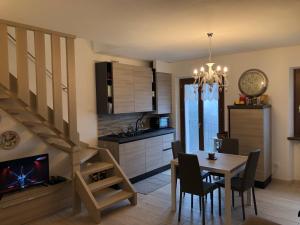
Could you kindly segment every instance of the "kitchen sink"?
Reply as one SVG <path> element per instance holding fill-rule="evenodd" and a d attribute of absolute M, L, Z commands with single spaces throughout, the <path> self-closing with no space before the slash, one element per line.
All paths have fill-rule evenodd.
<path fill-rule="evenodd" d="M 131 137 L 139 136 L 140 135 L 151 132 L 154 130 L 152 129 L 144 129 L 146 130 L 142 130 L 130 132 L 121 132 L 123 133 L 109 135 L 109 136 L 114 137 L 122 138 Z"/>

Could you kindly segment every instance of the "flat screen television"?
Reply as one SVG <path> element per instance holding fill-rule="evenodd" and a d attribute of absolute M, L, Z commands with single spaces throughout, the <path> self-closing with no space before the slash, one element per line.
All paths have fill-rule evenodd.
<path fill-rule="evenodd" d="M 43 155 L 38 155 L 30 157 L 22 158 L 8 161 L 0 162 L 0 195 L 10 192 L 15 191 L 21 190 L 35 185 L 41 184 L 48 183 L 49 179 L 49 163 L 48 154 L 41 154 Z"/>

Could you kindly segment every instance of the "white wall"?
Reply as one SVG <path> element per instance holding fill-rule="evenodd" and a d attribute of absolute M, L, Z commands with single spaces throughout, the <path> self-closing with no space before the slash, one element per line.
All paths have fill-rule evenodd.
<path fill-rule="evenodd" d="M 292 122 L 292 84 L 291 80 L 292 74 L 292 68 L 300 67 L 300 60 L 299 56 L 300 50 L 300 46 L 295 46 L 291 47 L 279 48 L 265 50 L 226 55 L 213 57 L 213 61 L 221 65 L 227 65 L 230 71 L 229 78 L 230 85 L 225 95 L 225 106 L 232 104 L 239 94 L 238 85 L 238 80 L 241 74 L 246 70 L 252 68 L 256 68 L 260 69 L 266 73 L 269 79 L 269 85 L 267 93 L 270 97 L 272 108 L 272 139 L 273 161 L 273 177 L 285 180 L 291 180 L 295 179 L 300 180 L 300 144 L 288 141 L 287 137 L 292 135 L 293 131 Z M 178 139 L 180 136 L 179 99 L 179 79 L 185 77 L 190 77 L 194 68 L 201 66 L 207 59 L 200 59 L 198 60 L 178 62 L 172 64 L 172 68 L 174 76 L 174 84 L 173 91 L 175 98 L 173 99 L 174 119 L 177 131 Z M 225 121 L 227 117 L 227 111 L 226 109 Z"/>

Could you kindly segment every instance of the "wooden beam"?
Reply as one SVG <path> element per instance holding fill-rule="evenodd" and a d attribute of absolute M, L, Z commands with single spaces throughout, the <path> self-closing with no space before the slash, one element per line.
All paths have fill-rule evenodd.
<path fill-rule="evenodd" d="M 18 98 L 28 105 L 30 105 L 29 82 L 28 73 L 28 69 L 27 48 L 27 32 L 24 28 L 18 27 L 16 29 L 16 54 L 17 70 Z"/>
<path fill-rule="evenodd" d="M 62 98 L 62 94 L 61 81 L 62 83 L 61 76 L 61 60 L 60 41 L 60 37 L 56 35 L 52 35 L 51 37 L 52 43 L 51 41 L 52 53 L 52 71 L 53 75 L 52 79 L 53 99 L 54 124 L 54 125 L 59 131 L 64 132 L 63 123 L 63 117 Z"/>
<path fill-rule="evenodd" d="M 67 38 L 66 42 L 67 62 L 68 92 L 68 114 L 69 128 L 69 132 L 70 140 L 76 144 L 79 144 L 79 139 L 77 129 L 77 118 L 76 97 L 76 87 L 75 66 L 75 54 L 74 39 L 70 38 Z"/>
<path fill-rule="evenodd" d="M 45 49 L 45 40 L 44 33 L 40 32 L 41 31 L 36 31 L 35 33 L 34 31 L 35 52 L 36 78 L 37 98 L 37 111 L 44 119 L 48 120 L 48 113 L 47 98 L 46 77 L 46 70 Z"/>
<path fill-rule="evenodd" d="M 10 89 L 9 77 L 9 73 L 8 54 L 8 43 L 7 26 L 4 24 L 0 24 L 0 50 L 1 48 L 0 55 L 0 84 L 2 84 L 5 88 Z"/>
<path fill-rule="evenodd" d="M 69 34 L 56 31 L 51 30 L 38 27 L 24 24 L 16 22 L 6 20 L 2 19 L 0 19 L 0 23 L 5 24 L 8 26 L 24 28 L 24 29 L 34 31 L 39 31 L 48 34 L 53 35 L 51 34 L 57 35 L 63 37 L 76 38 L 76 36 L 74 35 Z"/>

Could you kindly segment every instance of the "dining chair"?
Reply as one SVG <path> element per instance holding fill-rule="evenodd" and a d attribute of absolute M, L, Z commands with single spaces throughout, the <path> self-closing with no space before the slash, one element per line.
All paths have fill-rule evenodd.
<path fill-rule="evenodd" d="M 230 138 L 226 138 L 222 140 L 222 142 L 221 146 L 219 150 L 219 153 L 231 154 L 238 155 L 239 153 L 239 140 L 237 139 Z"/>
<path fill-rule="evenodd" d="M 242 176 L 234 177 L 232 178 L 231 183 L 231 187 L 232 191 L 238 191 L 241 197 L 242 206 L 243 220 L 245 220 L 245 216 L 244 197 L 244 192 L 250 189 L 252 189 L 252 191 L 254 207 L 255 214 L 257 215 L 257 209 L 255 193 L 255 189 L 254 185 L 255 181 L 255 176 L 258 162 L 260 153 L 260 150 L 256 150 L 251 152 L 250 153 L 247 160 L 246 166 L 244 172 Z M 216 182 L 219 186 L 224 187 L 225 187 L 225 183 L 223 179 Z M 234 205 L 234 201 L 233 202 L 233 207 Z M 234 200 L 234 196 L 233 199 Z"/>
<path fill-rule="evenodd" d="M 175 141 L 173 142 L 172 143 L 172 147 L 173 159 L 174 159 L 178 158 L 178 154 L 181 153 L 185 153 L 183 146 L 182 148 L 182 143 L 179 141 Z M 208 173 L 210 172 L 202 171 L 202 175 L 201 173 L 203 179 L 206 179 L 207 182 L 207 177 L 208 179 L 210 174 Z"/>
<path fill-rule="evenodd" d="M 222 143 L 220 148 L 218 152 L 221 153 L 227 154 L 231 154 L 238 155 L 239 153 L 239 141 L 238 139 L 224 138 L 226 139 L 222 139 Z M 219 178 L 224 177 L 224 174 L 222 174 L 214 172 L 210 172 L 211 177 L 212 176 L 219 177 Z"/>
<path fill-rule="evenodd" d="M 175 141 L 171 143 L 172 147 L 172 149 L 173 159 L 179 158 L 178 157 L 178 153 L 184 153 L 184 149 L 181 142 L 178 140 L 176 141 Z"/>
<path fill-rule="evenodd" d="M 184 150 L 184 149 L 181 142 L 177 140 L 177 141 L 172 142 L 172 149 L 173 159 L 174 159 L 178 158 L 178 154 L 181 153 L 185 153 Z M 211 182 L 211 178 L 209 172 L 201 171 L 202 179 L 206 179 L 206 182 L 209 177 Z M 179 179 L 179 170 L 177 166 L 176 171 L 176 178 Z M 193 195 L 191 195 L 191 208 L 193 208 Z M 177 181 L 176 184 L 177 186 Z M 184 194 L 185 196 L 185 193 Z"/>
<path fill-rule="evenodd" d="M 219 186 L 215 183 L 211 183 L 203 181 L 201 173 L 201 169 L 199 164 L 197 155 L 188 154 L 182 153 L 178 153 L 178 162 L 180 181 L 180 199 L 179 204 L 178 221 L 180 221 L 181 217 L 182 197 L 183 193 L 188 193 L 199 196 L 199 203 L 200 211 L 202 207 L 202 224 L 205 225 L 205 199 L 204 197 L 208 194 L 210 194 L 211 208 L 211 212 L 213 215 L 213 193 L 215 189 L 219 189 L 219 215 L 221 215 L 221 201 L 220 194 L 221 190 Z"/>
<path fill-rule="evenodd" d="M 223 132 L 221 132 L 217 133 L 217 137 L 218 139 L 222 139 L 229 138 L 229 133 L 225 131 Z"/>

